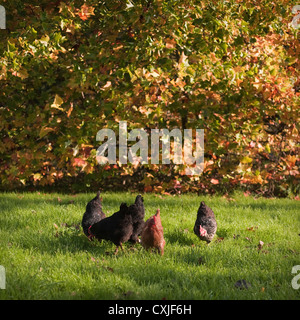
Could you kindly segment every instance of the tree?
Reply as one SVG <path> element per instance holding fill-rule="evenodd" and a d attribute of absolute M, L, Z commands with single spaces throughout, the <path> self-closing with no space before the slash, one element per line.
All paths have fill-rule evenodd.
<path fill-rule="evenodd" d="M 1 134 L 0 150 L 1 156 L 0 176 L 3 188 L 33 185 L 40 186 L 72 182 L 71 187 L 84 188 L 101 183 L 107 187 L 132 188 L 155 192 L 216 191 L 227 192 L 240 186 L 266 193 L 286 194 L 287 190 L 298 192 L 299 178 L 297 148 L 299 144 L 299 32 L 291 27 L 293 1 L 269 2 L 265 0 L 249 1 L 163 1 L 159 0 L 117 1 L 67 1 L 3 1 L 7 14 L 7 29 L 0 32 L 1 98 L 0 106 Z M 105 127 L 115 130 L 120 120 L 127 120 L 129 128 L 205 128 L 205 170 L 199 178 L 182 175 L 184 166 L 180 165 L 163 166 L 153 165 L 115 165 L 99 166 L 95 158 L 97 146 L 96 133 Z"/>

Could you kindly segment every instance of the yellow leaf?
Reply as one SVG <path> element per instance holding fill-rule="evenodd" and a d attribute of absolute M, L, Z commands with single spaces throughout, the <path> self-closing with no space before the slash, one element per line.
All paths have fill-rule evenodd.
<path fill-rule="evenodd" d="M 48 43 L 50 39 L 48 35 L 44 35 L 46 36 L 42 36 L 40 40 L 40 42 L 46 45 L 48 44 L 46 43 Z"/>
<path fill-rule="evenodd" d="M 252 158 L 251 158 L 247 156 L 243 158 L 242 158 L 240 162 L 244 164 L 251 163 L 253 161 Z"/>
<path fill-rule="evenodd" d="M 261 82 L 260 83 L 260 79 L 256 78 L 255 77 L 256 82 L 253 82 L 253 87 L 255 87 L 259 93 L 260 92 L 263 90 L 263 86 Z"/>
<path fill-rule="evenodd" d="M 35 181 L 42 179 L 41 178 L 41 174 L 39 173 L 37 173 L 33 175 L 34 182 Z"/>
<path fill-rule="evenodd" d="M 54 131 L 54 129 L 49 127 L 42 127 L 39 134 L 39 137 L 42 138 L 48 134 L 49 132 Z"/>
<path fill-rule="evenodd" d="M 58 95 L 56 93 L 55 98 L 53 104 L 52 103 L 51 108 L 55 108 L 60 110 L 62 111 L 65 109 L 59 107 L 64 103 L 62 102 L 64 102 L 62 98 Z"/>

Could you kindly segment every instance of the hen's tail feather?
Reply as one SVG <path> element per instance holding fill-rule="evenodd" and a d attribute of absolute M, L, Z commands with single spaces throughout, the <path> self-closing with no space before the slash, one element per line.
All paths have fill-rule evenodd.
<path fill-rule="evenodd" d="M 120 207 L 120 211 L 124 210 L 128 210 L 128 207 L 126 203 L 121 203 Z"/>
<path fill-rule="evenodd" d="M 143 205 L 143 197 L 140 195 L 138 195 L 135 200 L 135 204 L 138 204 Z"/>

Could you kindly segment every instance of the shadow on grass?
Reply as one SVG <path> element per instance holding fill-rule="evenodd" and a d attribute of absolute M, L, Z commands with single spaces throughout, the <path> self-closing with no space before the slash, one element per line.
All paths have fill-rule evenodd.
<path fill-rule="evenodd" d="M 65 206 L 73 204 L 82 206 L 83 210 L 82 214 L 84 213 L 85 207 L 88 202 L 94 198 L 93 194 L 68 195 L 52 194 L 41 195 L 35 194 L 12 194 L 0 193 L 0 208 L 2 212 L 7 210 L 12 211 L 18 209 L 26 208 L 26 209 L 30 208 L 34 209 L 42 207 L 45 205 L 52 205 L 60 207 L 61 206 Z M 121 203 L 119 199 L 110 199 L 104 199 L 103 204 L 104 210 L 106 206 L 119 207 Z M 134 203 L 134 197 L 130 197 L 132 198 L 132 203 Z M 126 200 L 130 200 L 127 197 Z"/>
<path fill-rule="evenodd" d="M 299 212 L 300 208 L 300 202 L 295 200 L 288 200 L 287 198 L 285 203 L 270 199 L 258 199 L 257 202 L 247 203 L 239 204 L 241 203 L 234 203 L 233 207 L 243 208 L 243 209 L 247 208 L 249 209 L 256 210 L 260 209 L 262 210 L 273 211 L 273 209 L 276 213 L 278 210 L 294 210 Z"/>
<path fill-rule="evenodd" d="M 177 243 L 181 245 L 187 245 L 189 246 L 193 244 L 198 239 L 195 234 L 195 238 L 194 241 L 191 237 L 191 231 L 187 230 L 175 229 L 176 230 L 172 231 L 165 230 L 164 235 L 166 242 L 173 244 Z"/>

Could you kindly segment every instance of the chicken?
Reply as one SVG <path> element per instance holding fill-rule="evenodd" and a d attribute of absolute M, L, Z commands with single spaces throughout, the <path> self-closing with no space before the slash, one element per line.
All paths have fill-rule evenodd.
<path fill-rule="evenodd" d="M 107 216 L 102 212 L 102 206 L 100 198 L 100 192 L 99 190 L 95 198 L 88 202 L 85 212 L 82 219 L 82 226 L 84 234 L 91 240 L 92 236 L 89 231 L 90 226 L 98 222 Z"/>
<path fill-rule="evenodd" d="M 194 232 L 200 239 L 209 243 L 211 242 L 216 232 L 217 228 L 217 224 L 214 213 L 211 208 L 210 208 L 202 201 L 198 210 L 197 217 L 194 227 Z"/>
<path fill-rule="evenodd" d="M 135 243 L 140 242 L 139 237 L 137 237 L 141 234 L 145 221 L 144 223 L 145 210 L 143 202 L 143 197 L 139 194 L 136 198 L 134 205 L 130 205 L 129 210 L 131 214 L 132 218 L 133 230 L 133 232 L 129 240 L 131 242 L 135 244 Z"/>
<path fill-rule="evenodd" d="M 149 218 L 146 222 L 142 231 L 141 236 L 141 240 L 142 246 L 146 249 L 154 248 L 158 250 L 162 256 L 164 254 L 164 250 L 165 242 L 163 234 L 163 228 L 161 222 L 160 213 L 160 209 L 157 209 L 157 210 L 156 214 Z"/>
<path fill-rule="evenodd" d="M 90 231 L 92 235 L 93 235 L 101 242 L 102 239 L 112 241 L 116 245 L 116 249 L 115 253 L 117 253 L 120 246 L 123 251 L 122 243 L 128 241 L 132 235 L 133 231 L 132 217 L 129 208 L 126 203 L 122 203 L 119 211 L 108 217 L 94 224 L 90 227 Z"/>

